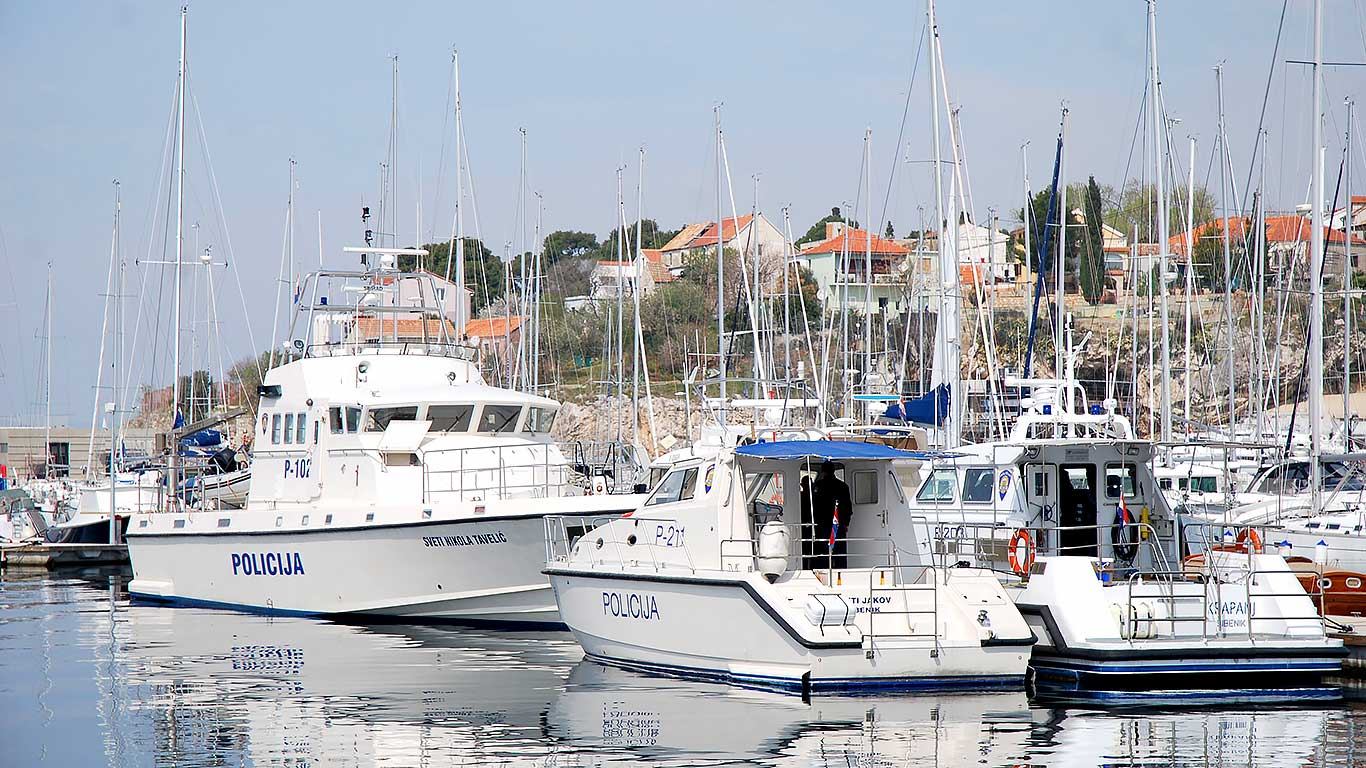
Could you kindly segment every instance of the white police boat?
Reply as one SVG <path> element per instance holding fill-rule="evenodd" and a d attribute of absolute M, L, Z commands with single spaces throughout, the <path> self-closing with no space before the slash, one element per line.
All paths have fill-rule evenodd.
<path fill-rule="evenodd" d="M 563 619 L 591 659 L 632 669 L 808 693 L 848 690 L 1008 688 L 1022 686 L 1033 636 L 992 572 L 967 568 L 938 569 L 913 548 L 912 520 L 897 475 L 903 465 L 924 461 L 928 456 L 876 444 L 819 440 L 793 440 L 746 445 L 674 464 L 639 511 L 595 527 L 569 517 L 547 517 L 547 568 Z M 840 513 L 847 530 L 847 561 L 803 551 L 801 481 L 830 461 L 850 488 L 851 509 Z"/>
<path fill-rule="evenodd" d="M 395 271 L 392 258 L 409 251 L 367 249 L 377 267 L 358 271 L 322 271 L 305 278 L 293 325 L 304 333 L 293 342 L 292 360 L 268 372 L 261 391 L 249 495 L 243 509 L 194 508 L 178 498 L 164 510 L 135 514 L 126 535 L 134 574 L 129 590 L 137 598 L 276 612 L 416 620 L 559 624 L 555 603 L 544 574 L 544 517 L 548 512 L 614 516 L 638 507 L 642 495 L 591 495 L 588 480 L 569 463 L 549 434 L 559 404 L 552 399 L 484 384 L 470 349 L 453 342 L 454 327 L 429 275 Z"/>

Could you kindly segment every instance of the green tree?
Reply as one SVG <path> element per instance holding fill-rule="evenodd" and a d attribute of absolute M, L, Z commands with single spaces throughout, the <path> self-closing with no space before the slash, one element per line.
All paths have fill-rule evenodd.
<path fill-rule="evenodd" d="M 547 264 L 553 264 L 562 259 L 569 258 L 579 258 L 594 252 L 600 247 L 596 235 L 586 232 L 562 230 L 553 232 L 546 236 L 544 242 L 544 250 Z"/>
<path fill-rule="evenodd" d="M 826 239 L 826 223 L 842 222 L 853 228 L 858 228 L 858 221 L 849 221 L 842 215 L 840 207 L 832 207 L 831 213 L 814 223 L 802 237 L 798 239 L 797 244 L 822 241 Z"/>
<path fill-rule="evenodd" d="M 211 412 L 210 403 L 219 407 L 223 406 L 221 389 L 208 371 L 198 370 L 189 375 L 180 376 L 180 399 L 177 405 L 177 413 L 183 415 L 187 425 L 206 418 Z"/>
<path fill-rule="evenodd" d="M 892 223 L 889 219 L 886 224 L 884 231 L 884 238 L 891 239 L 895 237 L 895 231 Z"/>
<path fill-rule="evenodd" d="M 1084 201 L 1085 225 L 1084 247 L 1080 250 L 1079 276 L 1081 291 L 1087 302 L 1094 305 L 1099 303 L 1104 289 L 1103 212 L 1101 193 L 1093 175 L 1088 180 Z"/>
<path fill-rule="evenodd" d="M 1049 264 L 1056 263 L 1058 247 L 1058 222 L 1062 207 L 1061 192 L 1058 197 L 1053 218 L 1046 222 L 1049 206 L 1050 189 L 1045 189 L 1035 193 L 1031 201 L 1032 215 L 1027 221 L 1022 210 L 1017 210 L 1016 217 L 1030 227 L 1030 243 L 1029 264 L 1031 272 L 1036 274 L 1040 271 L 1039 260 L 1045 237 L 1051 238 L 1049 249 Z M 1064 268 L 1068 275 L 1076 275 L 1078 252 L 1078 239 L 1074 229 L 1069 228 Z M 1085 188 L 1078 185 L 1075 189 L 1069 188 L 1068 207 L 1072 208 Z"/>
<path fill-rule="evenodd" d="M 1106 213 L 1106 223 L 1130 238 L 1136 229 L 1140 242 L 1151 243 L 1156 241 L 1156 229 L 1158 209 L 1155 185 L 1131 181 L 1118 193 L 1111 187 L 1103 187 L 1103 197 L 1111 203 Z M 1184 185 L 1171 191 L 1169 214 L 1170 236 L 1182 232 L 1186 227 L 1187 190 Z M 1194 213 L 1193 220 L 1196 225 L 1214 218 L 1215 202 L 1212 194 L 1203 186 L 1197 186 L 1194 195 Z"/>

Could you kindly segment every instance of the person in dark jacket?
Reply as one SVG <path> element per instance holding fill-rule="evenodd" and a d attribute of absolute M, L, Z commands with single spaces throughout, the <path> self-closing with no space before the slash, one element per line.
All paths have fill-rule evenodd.
<path fill-rule="evenodd" d="M 829 558 L 825 561 L 833 568 L 845 568 L 847 563 L 847 533 L 852 520 L 852 505 L 849 486 L 835 475 L 835 465 L 827 461 L 821 465 L 813 490 L 813 517 L 815 521 L 817 541 L 814 548 L 814 555 Z M 829 547 L 833 533 L 834 548 Z M 837 514 L 838 526 L 834 525 Z"/>

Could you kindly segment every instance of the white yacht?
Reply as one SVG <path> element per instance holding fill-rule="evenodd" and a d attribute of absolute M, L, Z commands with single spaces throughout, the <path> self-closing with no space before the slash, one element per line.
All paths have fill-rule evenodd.
<path fill-rule="evenodd" d="M 291 360 L 269 371 L 261 387 L 249 495 L 243 509 L 196 509 L 176 498 L 167 510 L 135 514 L 126 536 L 134 574 L 129 593 L 138 598 L 286 613 L 555 625 L 560 619 L 544 574 L 544 516 L 550 513 L 613 517 L 638 507 L 643 495 L 592 495 L 588 480 L 570 464 L 549 434 L 559 404 L 545 397 L 486 385 L 472 360 L 472 350 L 452 342 L 453 330 L 429 275 L 396 272 L 393 257 L 409 251 L 366 249 L 376 269 L 319 272 L 305 279 L 295 315 Z"/>
<path fill-rule="evenodd" d="M 992 573 L 970 568 L 936 569 L 909 546 L 916 538 L 898 474 L 927 456 L 876 444 L 819 440 L 792 440 L 745 445 L 674 463 L 642 508 L 628 516 L 590 529 L 559 515 L 547 519 L 547 569 L 564 620 L 591 659 L 628 668 L 808 693 L 844 690 L 994 688 L 1021 686 L 1034 637 Z M 827 462 L 850 487 L 850 509 L 839 512 L 847 532 L 847 560 L 809 553 L 802 546 L 802 483 Z"/>
<path fill-rule="evenodd" d="M 1320 684 L 1322 676 L 1340 671 L 1344 651 L 1340 641 L 1328 639 L 1314 605 L 1284 557 L 1262 553 L 1257 545 L 1265 534 L 1247 526 L 1225 532 L 1221 526 L 1192 523 L 1181 527 L 1151 471 L 1153 444 L 1136 438 L 1127 420 L 1108 403 L 1090 405 L 1076 381 L 1036 380 L 1012 383 L 1034 389 L 1007 441 L 965 447 L 905 473 L 910 515 L 934 522 L 917 546 L 938 548 L 939 566 L 965 565 L 995 570 L 1040 641 L 1033 649 L 1030 677 L 1040 695 L 1121 704 L 1178 701 L 1285 701 L 1340 697 L 1340 690 Z M 1199 542 L 1201 554 L 1186 559 L 1188 539 Z"/>

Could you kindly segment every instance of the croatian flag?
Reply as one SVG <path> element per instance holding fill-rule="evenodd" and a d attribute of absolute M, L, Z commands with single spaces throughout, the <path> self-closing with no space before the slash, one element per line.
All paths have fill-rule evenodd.
<path fill-rule="evenodd" d="M 839 510 L 839 504 L 837 500 L 834 505 L 831 531 L 829 539 L 829 547 L 833 548 L 835 545 L 840 525 Z"/>
<path fill-rule="evenodd" d="M 1120 525 L 1129 525 L 1133 523 L 1133 519 L 1130 514 L 1125 499 L 1121 493 L 1119 500 L 1119 507 L 1117 511 Z"/>

